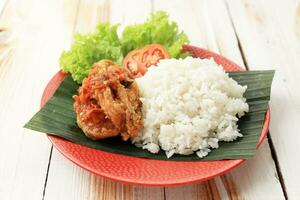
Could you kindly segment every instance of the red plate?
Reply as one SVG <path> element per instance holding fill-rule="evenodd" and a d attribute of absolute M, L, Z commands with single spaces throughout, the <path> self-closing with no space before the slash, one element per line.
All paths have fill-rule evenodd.
<path fill-rule="evenodd" d="M 236 167 L 246 160 L 231 160 L 187 162 L 154 160 L 134 157 L 110 153 L 75 144 L 55 136 L 48 135 L 49 138 L 54 146 L 67 158 L 79 166 L 93 173 L 107 178 L 125 183 L 148 186 L 166 186 L 188 184 L 204 181 L 225 173 Z M 224 67 L 225 70 L 230 71 L 239 71 L 243 70 L 241 67 L 229 60 L 217 54 L 204 49 L 191 46 L 183 46 L 184 50 L 192 53 L 195 57 L 206 58 L 213 57 L 216 62 Z M 59 71 L 51 80 L 46 87 L 40 104 L 43 106 L 53 94 L 66 75 Z M 258 143 L 258 147 L 261 144 L 267 133 L 270 119 L 270 110 L 266 114 L 265 120 L 261 136 Z"/>

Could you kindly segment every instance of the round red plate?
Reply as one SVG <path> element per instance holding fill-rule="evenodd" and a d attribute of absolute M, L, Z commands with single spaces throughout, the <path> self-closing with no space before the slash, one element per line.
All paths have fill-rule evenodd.
<path fill-rule="evenodd" d="M 48 136 L 54 146 L 67 158 L 79 166 L 93 173 L 107 178 L 129 184 L 153 186 L 166 186 L 188 184 L 207 180 L 227 172 L 244 162 L 244 160 L 199 161 L 193 162 L 166 161 L 145 159 L 110 153 L 75 144 L 60 138 L 49 135 Z M 241 67 L 229 60 L 217 54 L 204 49 L 191 46 L 184 46 L 183 50 L 192 53 L 193 56 L 203 58 L 208 58 L 213 57 L 216 62 L 224 67 L 225 70 L 230 71 L 238 71 L 243 70 Z M 66 75 L 59 71 L 51 80 L 46 87 L 40 104 L 43 106 L 53 94 Z M 261 136 L 258 143 L 258 147 L 261 144 L 267 133 L 270 119 L 270 110 L 266 114 L 265 120 Z"/>

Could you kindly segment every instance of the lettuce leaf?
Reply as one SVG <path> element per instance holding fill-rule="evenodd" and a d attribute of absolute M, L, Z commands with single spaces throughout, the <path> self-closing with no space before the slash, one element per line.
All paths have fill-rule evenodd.
<path fill-rule="evenodd" d="M 97 26 L 97 30 L 93 33 L 84 35 L 76 34 L 72 45 L 70 50 L 63 52 L 60 58 L 60 68 L 65 72 L 69 72 L 77 83 L 81 83 L 84 78 L 88 75 L 89 70 L 94 63 L 102 59 L 109 59 L 121 64 L 123 57 L 120 40 L 117 34 L 118 25 L 114 25 L 112 26 L 108 23 L 102 23 Z"/>
<path fill-rule="evenodd" d="M 158 43 L 162 45 L 166 48 L 169 53 L 171 57 L 177 58 L 186 56 L 181 51 L 182 45 L 189 42 L 187 35 L 183 32 L 178 30 L 178 25 L 174 22 L 170 22 L 169 17 L 167 13 L 162 11 L 157 11 L 159 12 L 152 13 L 145 23 L 128 26 L 124 29 L 122 36 L 122 41 L 121 39 L 122 45 L 123 55 L 127 55 L 127 53 L 134 49 L 143 47 L 148 44 Z"/>

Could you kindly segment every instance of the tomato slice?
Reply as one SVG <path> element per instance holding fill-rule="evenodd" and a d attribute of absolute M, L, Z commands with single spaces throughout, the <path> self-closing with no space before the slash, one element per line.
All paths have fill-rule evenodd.
<path fill-rule="evenodd" d="M 162 45 L 158 44 L 152 44 L 145 46 L 141 51 L 140 59 L 139 63 L 141 68 L 147 68 L 151 66 L 151 65 L 155 65 L 160 61 L 158 60 L 169 58 L 169 55 L 165 48 Z"/>
<path fill-rule="evenodd" d="M 134 50 L 128 53 L 126 57 L 124 58 L 123 63 L 124 67 L 125 67 L 130 71 L 131 75 L 136 76 L 139 74 L 139 63 L 138 63 L 141 51 L 141 49 L 138 49 Z"/>
<path fill-rule="evenodd" d="M 141 49 L 134 50 L 128 53 L 126 57 L 125 57 L 123 61 L 123 65 L 129 70 L 131 75 L 134 77 L 138 77 L 142 76 L 147 72 L 147 68 L 151 66 L 151 65 L 155 65 L 157 64 L 159 60 L 169 58 L 169 54 L 163 46 L 159 44 L 149 44 L 151 45 L 147 45 Z"/>

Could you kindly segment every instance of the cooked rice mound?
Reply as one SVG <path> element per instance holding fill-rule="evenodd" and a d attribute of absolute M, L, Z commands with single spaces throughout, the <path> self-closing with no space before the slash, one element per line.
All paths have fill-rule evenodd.
<path fill-rule="evenodd" d="M 248 86 L 241 86 L 236 81 L 229 77 L 227 73 L 211 59 L 203 59 L 188 57 L 184 59 L 169 59 L 161 60 L 157 67 L 150 67 L 147 73 L 142 77 L 136 79 L 140 92 L 143 109 L 144 127 L 138 136 L 131 141 L 137 146 L 148 150 L 153 153 L 158 153 L 161 149 L 165 151 L 167 156 L 170 157 L 174 154 L 188 155 L 195 152 L 200 157 L 206 156 L 211 150 L 211 148 L 218 148 L 218 141 L 225 141 L 230 142 L 242 136 L 237 125 L 238 119 L 250 110 L 243 95 Z"/>

